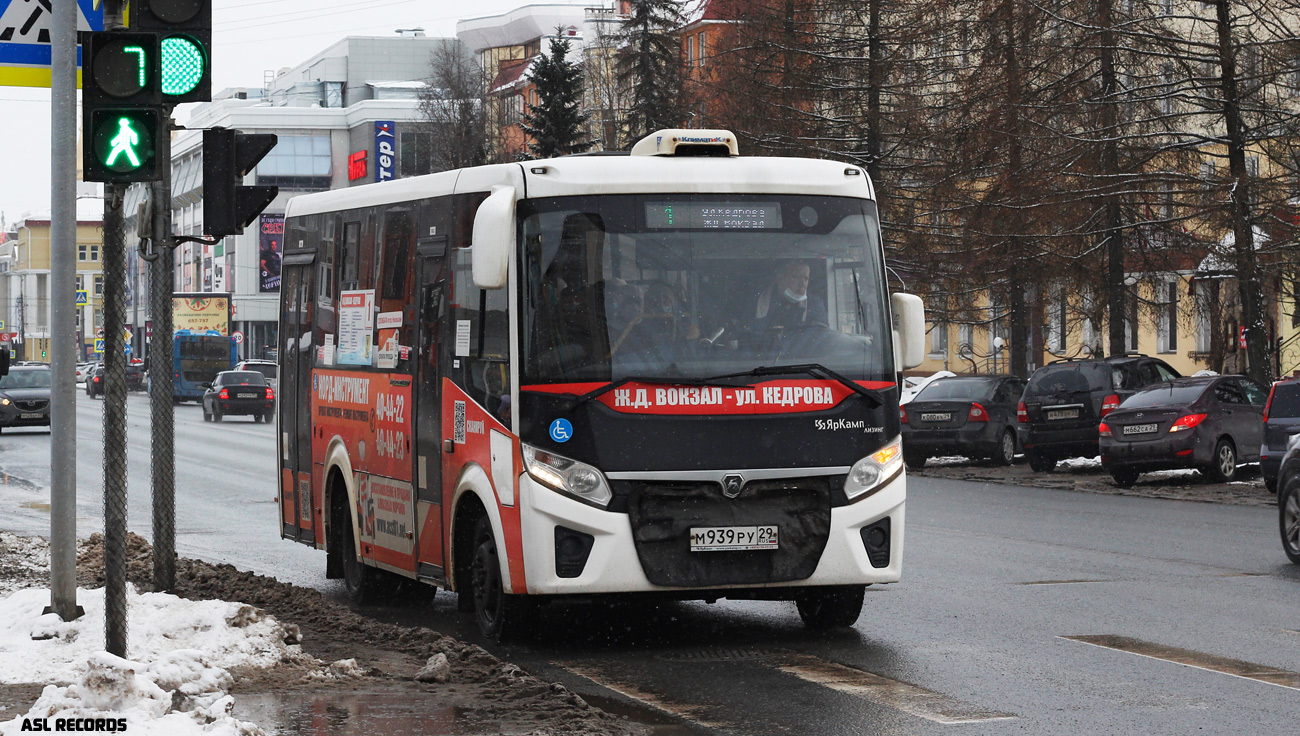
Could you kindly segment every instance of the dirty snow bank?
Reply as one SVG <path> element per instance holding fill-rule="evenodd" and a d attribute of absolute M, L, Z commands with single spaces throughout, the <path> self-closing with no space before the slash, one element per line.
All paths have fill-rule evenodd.
<path fill-rule="evenodd" d="M 151 734 L 262 734 L 256 725 L 230 718 L 234 700 L 226 692 L 233 680 L 229 668 L 268 668 L 284 662 L 316 662 L 296 645 L 297 632 L 251 606 L 219 600 L 189 601 L 169 594 L 128 592 L 128 661 L 104 652 L 104 589 L 78 590 L 77 601 L 86 611 L 80 619 L 65 623 L 55 614 L 41 615 L 50 595 L 47 589 L 30 588 L 0 598 L 0 683 L 51 683 L 27 714 L 0 724 L 0 735 L 19 734 L 25 718 L 125 718 L 129 732 Z"/>

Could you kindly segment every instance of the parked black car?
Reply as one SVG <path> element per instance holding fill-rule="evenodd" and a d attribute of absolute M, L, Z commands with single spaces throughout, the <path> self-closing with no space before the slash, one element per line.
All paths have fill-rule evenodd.
<path fill-rule="evenodd" d="M 1300 431 L 1300 380 L 1289 380 L 1274 384 L 1270 391 L 1264 411 L 1264 437 L 1260 457 L 1260 468 L 1267 489 L 1275 494 L 1279 489 L 1278 479 L 1282 460 L 1287 451 L 1290 438 Z"/>
<path fill-rule="evenodd" d="M 105 366 L 101 363 L 90 372 L 86 379 L 86 394 L 92 398 L 104 396 L 104 384 Z M 143 365 L 139 363 L 128 363 L 126 367 L 125 380 L 127 391 L 144 391 L 144 372 Z"/>
<path fill-rule="evenodd" d="M 1017 451 L 1017 405 L 1026 384 L 1024 379 L 1007 376 L 971 376 L 946 377 L 932 381 L 909 403 L 900 406 L 904 458 L 909 467 L 921 468 L 931 456 L 950 455 L 985 458 L 1004 465 L 1011 464 Z"/>
<path fill-rule="evenodd" d="M 49 404 L 52 381 L 50 369 L 46 366 L 13 365 L 8 374 L 0 378 L 0 429 L 7 427 L 50 426 Z"/>
<path fill-rule="evenodd" d="M 1300 439 L 1289 443 L 1286 451 L 1282 457 L 1278 473 L 1278 488 L 1277 503 L 1279 514 L 1279 527 L 1283 548 L 1292 563 L 1300 565 Z"/>
<path fill-rule="evenodd" d="M 275 403 L 274 392 L 262 374 L 254 371 L 225 371 L 218 373 L 201 399 L 205 421 L 222 421 L 225 415 L 252 415 L 257 422 L 270 422 L 273 418 Z"/>
<path fill-rule="evenodd" d="M 1257 460 L 1263 431 L 1262 413 L 1267 394 L 1260 385 L 1243 376 L 1184 378 L 1149 387 L 1132 395 L 1102 421 L 1099 427 L 1102 464 L 1121 487 L 1131 486 L 1141 472 L 1166 469 L 1193 468 L 1201 470 L 1209 479 L 1220 482 L 1235 479 L 1239 463 Z"/>
<path fill-rule="evenodd" d="M 1070 457 L 1092 457 L 1098 454 L 1098 423 L 1137 390 L 1153 384 L 1178 378 L 1180 374 L 1161 360 L 1134 353 L 1100 359 L 1069 359 L 1055 361 L 1036 370 L 1030 378 L 1019 406 L 1018 415 L 1022 445 L 1033 471 L 1051 472 L 1059 460 Z"/>

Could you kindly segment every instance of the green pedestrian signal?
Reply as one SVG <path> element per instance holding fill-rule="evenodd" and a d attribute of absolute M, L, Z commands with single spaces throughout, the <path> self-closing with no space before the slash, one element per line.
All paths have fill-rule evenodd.
<path fill-rule="evenodd" d="M 196 89 L 204 80 L 207 69 L 205 53 L 198 43 L 185 36 L 172 36 L 161 39 L 161 92 L 166 97 L 174 97 L 188 94 Z"/>
<path fill-rule="evenodd" d="M 90 118 L 91 128 L 86 136 L 91 154 L 85 161 L 84 180 L 110 182 L 149 181 L 157 178 L 157 154 L 159 115 L 157 110 L 145 108 L 111 108 L 94 110 Z"/>

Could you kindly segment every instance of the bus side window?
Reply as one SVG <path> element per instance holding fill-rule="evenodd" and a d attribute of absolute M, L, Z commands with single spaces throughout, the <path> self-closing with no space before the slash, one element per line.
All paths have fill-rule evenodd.
<path fill-rule="evenodd" d="M 377 366 L 381 369 L 409 370 L 408 365 L 400 360 L 400 346 L 413 347 L 413 325 L 406 312 L 407 301 L 413 268 L 414 242 L 415 235 L 414 212 L 410 207 L 389 207 L 384 216 L 381 280 L 376 307 L 379 313 L 399 313 L 403 315 L 401 327 L 394 329 L 380 330 L 376 337 L 376 346 L 380 352 L 377 358 Z"/>
<path fill-rule="evenodd" d="M 472 249 L 465 247 L 470 245 L 473 217 L 478 205 L 487 197 L 486 193 L 456 195 L 456 226 L 453 249 L 447 256 L 451 268 L 448 329 L 443 342 L 445 353 L 443 374 L 451 378 L 471 397 L 506 426 L 510 426 L 509 336 L 508 289 L 482 290 L 474 286 L 471 269 Z M 456 355 L 457 331 L 468 329 L 468 350 Z"/>
<path fill-rule="evenodd" d="M 345 223 L 344 228 L 343 249 L 341 263 L 341 270 L 338 287 L 340 291 L 357 289 L 358 283 L 358 269 L 361 235 L 361 221 L 353 221 Z"/>

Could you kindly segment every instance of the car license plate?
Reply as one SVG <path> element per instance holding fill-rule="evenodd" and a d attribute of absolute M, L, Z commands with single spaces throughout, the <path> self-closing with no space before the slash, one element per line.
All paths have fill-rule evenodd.
<path fill-rule="evenodd" d="M 1158 424 L 1151 424 L 1130 425 L 1122 427 L 1122 434 L 1127 435 L 1144 434 L 1157 432 Z"/>
<path fill-rule="evenodd" d="M 952 413 L 923 413 L 920 415 L 922 421 L 929 421 L 933 422 L 948 421 L 952 419 Z"/>
<path fill-rule="evenodd" d="M 1046 418 L 1050 420 L 1076 419 L 1080 417 L 1080 411 L 1077 409 L 1071 409 L 1065 410 L 1046 411 Z"/>
<path fill-rule="evenodd" d="M 43 414 L 39 413 L 24 413 L 20 414 L 20 419 L 38 419 L 43 417 Z"/>
<path fill-rule="evenodd" d="M 252 393 L 239 393 L 236 398 L 245 399 L 249 399 L 260 398 L 258 394 Z"/>
<path fill-rule="evenodd" d="M 690 548 L 692 552 L 762 550 L 778 549 L 778 527 L 771 525 L 757 526 L 715 527 L 698 528 L 694 527 L 690 529 Z"/>

